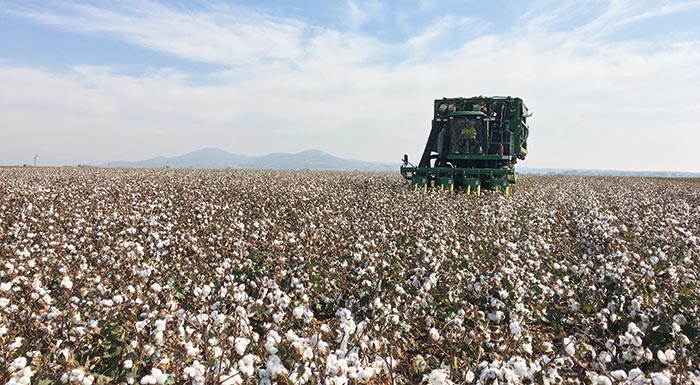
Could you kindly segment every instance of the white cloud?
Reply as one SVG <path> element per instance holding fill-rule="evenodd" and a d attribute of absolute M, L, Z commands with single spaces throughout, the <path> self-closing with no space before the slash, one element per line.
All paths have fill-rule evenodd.
<path fill-rule="evenodd" d="M 384 6 L 381 2 L 373 0 L 346 0 L 347 12 L 347 21 L 352 29 L 356 29 L 372 21 L 377 21 L 382 20 L 384 13 Z"/>
<path fill-rule="evenodd" d="M 134 44 L 163 53 L 195 61 L 231 65 L 245 65 L 260 60 L 282 59 L 293 60 L 303 54 L 301 45 L 307 27 L 301 21 L 273 17 L 238 7 L 219 5 L 200 10 L 173 8 L 157 3 L 146 1 L 128 1 L 111 8 L 88 4 L 61 3 L 53 9 L 15 9 L 12 13 L 32 19 L 40 23 L 87 32 L 105 33 Z"/>
<path fill-rule="evenodd" d="M 522 96 L 533 111 L 530 151 L 526 164 L 532 167 L 566 167 L 697 171 L 693 145 L 700 140 L 694 125 L 700 116 L 700 96 L 695 92 L 700 81 L 700 42 L 691 40 L 678 42 L 606 41 L 575 27 L 567 31 L 547 32 L 547 15 L 527 28 L 469 39 L 449 50 L 431 51 L 432 42 L 450 34 L 450 27 L 428 28 L 402 43 L 388 44 L 370 35 L 304 25 L 303 21 L 274 18 L 257 12 L 255 22 L 241 21 L 239 10 L 223 7 L 216 15 L 210 10 L 195 12 L 150 4 L 145 10 L 127 12 L 119 9 L 75 8 L 50 22 L 32 13 L 32 18 L 64 26 L 79 22 L 81 30 L 111 31 L 127 41 L 191 60 L 228 64 L 230 68 L 206 75 L 208 82 L 192 82 L 190 74 L 159 68 L 139 76 L 126 76 L 111 68 L 79 66 L 64 74 L 0 64 L 0 121 L 7 122 L 13 133 L 0 146 L 0 163 L 16 163 L 28 153 L 76 154 L 64 162 L 95 162 L 110 159 L 139 159 L 157 155 L 173 155 L 203 147 L 217 146 L 233 152 L 252 154 L 320 148 L 339 156 L 396 162 L 404 152 L 418 158 L 428 133 L 434 97 L 482 94 Z M 261 43 L 270 30 L 279 32 L 277 42 L 267 45 Z M 446 25 L 471 26 L 472 19 L 463 18 Z M 168 46 L 171 34 L 189 38 Z M 238 39 L 215 39 L 222 30 Z M 623 15 L 638 15 L 640 10 L 629 11 L 625 3 Z M 258 45 L 242 41 L 241 36 L 254 38 Z M 234 27 L 221 20 L 237 20 Z M 551 15 L 571 10 L 550 10 Z M 161 19 L 179 20 L 172 24 Z"/>

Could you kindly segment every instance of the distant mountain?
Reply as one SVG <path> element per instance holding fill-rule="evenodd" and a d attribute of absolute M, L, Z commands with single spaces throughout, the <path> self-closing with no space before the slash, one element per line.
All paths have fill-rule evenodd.
<path fill-rule="evenodd" d="M 297 153 L 273 153 L 259 157 L 255 157 L 233 154 L 220 149 L 206 148 L 179 156 L 165 157 L 161 156 L 140 161 L 119 161 L 110 163 L 110 167 L 162 168 L 166 167 L 179 168 L 233 168 L 256 169 L 274 169 L 297 170 L 305 169 L 314 170 L 346 170 L 369 171 L 397 171 L 399 166 L 389 164 L 339 158 L 319 150 L 310 150 Z"/>
<path fill-rule="evenodd" d="M 140 161 L 123 161 L 111 162 L 111 167 L 132 167 L 155 168 L 169 167 L 178 168 L 217 168 L 236 167 L 248 161 L 253 158 L 247 156 L 232 154 L 222 150 L 213 148 L 206 148 L 178 156 L 170 157 L 165 157 L 161 156 Z"/>
<path fill-rule="evenodd" d="M 633 171 L 611 170 L 579 169 L 563 169 L 537 168 L 519 167 L 515 169 L 520 173 L 524 174 L 553 175 L 593 176 L 612 176 L 635 177 L 650 177 L 673 178 L 700 178 L 700 173 L 694 172 L 662 171 Z"/>

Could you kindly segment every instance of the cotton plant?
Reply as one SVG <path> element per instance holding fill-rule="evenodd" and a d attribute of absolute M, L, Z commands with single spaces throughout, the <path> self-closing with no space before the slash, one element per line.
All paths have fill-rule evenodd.
<path fill-rule="evenodd" d="M 0 169 L 0 360 L 4 382 L 123 383 L 251 384 L 255 383 L 334 384 L 418 383 L 428 384 L 615 383 L 646 384 L 689 383 L 699 382 L 697 333 L 700 329 L 700 290 L 694 277 L 700 263 L 700 202 L 697 181 L 526 176 L 518 180 L 518 193 L 508 198 L 485 190 L 480 198 L 443 192 L 412 192 L 396 174 L 217 170 L 22 169 Z"/>

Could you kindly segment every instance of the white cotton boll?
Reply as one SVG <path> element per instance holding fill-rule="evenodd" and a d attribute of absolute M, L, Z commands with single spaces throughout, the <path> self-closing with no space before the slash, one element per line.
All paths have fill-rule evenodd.
<path fill-rule="evenodd" d="M 109 308 L 113 306 L 113 301 L 108 299 L 104 299 L 106 300 L 101 300 L 99 303 L 101 307 L 104 307 Z"/>
<path fill-rule="evenodd" d="M 606 376 L 602 375 L 597 375 L 599 376 L 594 377 L 593 382 L 596 385 L 612 385 L 612 382 L 610 378 Z"/>
<path fill-rule="evenodd" d="M 517 357 L 520 359 L 512 360 L 511 365 L 512 365 L 514 374 L 520 379 L 522 379 L 526 377 L 528 373 L 527 372 L 527 366 L 524 359 Z"/>
<path fill-rule="evenodd" d="M 83 378 L 82 382 L 81 380 L 81 385 L 92 385 L 94 381 L 94 376 L 90 374 L 90 375 L 87 376 Z"/>
<path fill-rule="evenodd" d="M 636 324 L 637 323 L 631 322 L 628 325 L 628 332 L 632 334 L 642 334 L 642 332 Z"/>
<path fill-rule="evenodd" d="M 143 331 L 148 322 L 147 320 L 143 320 L 141 321 L 137 321 L 135 324 L 136 331 L 139 332 Z"/>
<path fill-rule="evenodd" d="M 212 289 L 209 285 L 205 285 L 201 288 L 201 292 L 204 297 L 208 297 L 212 290 Z"/>
<path fill-rule="evenodd" d="M 27 361 L 28 360 L 24 357 L 19 357 L 15 359 L 14 359 L 8 368 L 8 372 L 12 373 L 13 372 L 18 371 L 26 367 Z"/>
<path fill-rule="evenodd" d="M 13 373 L 7 384 L 13 384 L 29 385 L 31 382 L 31 378 L 34 373 L 29 366 Z"/>
<path fill-rule="evenodd" d="M 678 323 L 674 322 L 672 324 L 672 330 L 676 333 L 680 333 L 681 331 L 681 327 Z"/>
<path fill-rule="evenodd" d="M 63 276 L 63 278 L 60 284 L 60 286 L 69 290 L 71 290 L 73 286 L 73 282 L 71 280 L 68 276 Z"/>
<path fill-rule="evenodd" d="M 563 339 L 564 349 L 567 355 L 571 355 L 570 356 L 574 354 L 576 350 L 573 341 L 569 338 L 567 337 Z"/>
<path fill-rule="evenodd" d="M 674 350 L 670 349 L 669 349 L 665 351 L 665 355 L 668 363 L 672 363 L 674 362 L 676 357 L 676 353 Z"/>
<path fill-rule="evenodd" d="M 437 341 L 440 339 L 440 335 L 437 329 L 435 328 L 431 328 L 429 331 L 430 338 L 435 341 Z"/>
<path fill-rule="evenodd" d="M 300 319 L 304 316 L 304 312 L 305 310 L 303 306 L 298 306 L 293 309 L 293 317 L 296 319 Z"/>
<path fill-rule="evenodd" d="M 470 370 L 468 370 L 465 376 L 465 379 L 466 383 L 470 383 L 474 380 L 475 376 L 475 374 Z"/>
<path fill-rule="evenodd" d="M 657 357 L 660 362 L 664 364 L 668 363 L 667 358 L 665 352 L 661 350 L 660 350 L 658 351 L 657 352 Z"/>
<path fill-rule="evenodd" d="M 131 369 L 133 366 L 133 361 L 129 359 L 128 359 L 123 362 L 123 368 L 126 369 Z"/>
<path fill-rule="evenodd" d="M 650 361 L 653 359 L 653 352 L 648 348 L 644 350 L 644 356 L 645 360 Z"/>
<path fill-rule="evenodd" d="M 250 340 L 246 338 L 237 338 L 234 347 L 237 354 L 242 355 L 244 354 L 246 349 L 250 342 Z"/>
<path fill-rule="evenodd" d="M 160 369 L 156 368 L 152 368 L 151 373 L 151 374 L 155 379 L 157 384 L 161 385 L 165 383 L 168 379 L 168 375 L 162 372 Z"/>
<path fill-rule="evenodd" d="M 664 372 L 659 372 L 657 373 L 653 373 L 651 377 L 653 385 L 670 385 L 671 383 L 669 376 Z"/>
<path fill-rule="evenodd" d="M 509 328 L 512 335 L 516 338 L 520 338 L 522 330 L 518 321 L 514 321 L 510 323 Z"/>
<path fill-rule="evenodd" d="M 293 343 L 299 340 L 299 338 L 296 334 L 292 329 L 289 329 L 286 334 L 285 336 L 287 340 L 288 341 Z"/>
<path fill-rule="evenodd" d="M 253 375 L 254 371 L 254 361 L 255 357 L 253 355 L 249 354 L 241 358 L 238 362 L 238 369 L 244 374 L 249 377 Z"/>
<path fill-rule="evenodd" d="M 0 283 L 0 291 L 5 292 L 11 290 L 12 286 L 13 285 L 9 282 L 4 282 Z"/>
<path fill-rule="evenodd" d="M 505 317 L 505 315 L 502 311 L 498 310 L 498 311 L 488 313 L 487 316 L 488 319 L 493 322 L 498 323 L 502 322 Z"/>
<path fill-rule="evenodd" d="M 614 370 L 616 371 L 612 371 L 610 374 L 615 380 L 620 381 L 627 379 L 627 373 L 623 370 Z"/>
<path fill-rule="evenodd" d="M 371 378 L 374 374 L 374 369 L 371 367 L 366 367 L 358 372 L 357 375 L 358 380 L 364 383 L 371 379 Z"/>
<path fill-rule="evenodd" d="M 154 322 L 155 330 L 157 332 L 161 332 L 165 330 L 166 328 L 166 320 L 160 319 L 159 319 Z"/>
<path fill-rule="evenodd" d="M 400 320 L 399 316 L 395 314 L 394 314 L 390 317 L 390 321 L 394 324 L 398 324 Z"/>
<path fill-rule="evenodd" d="M 120 304 L 122 303 L 124 299 L 121 295 L 118 294 L 112 297 L 112 301 L 116 304 Z"/>
<path fill-rule="evenodd" d="M 435 369 L 433 370 L 432 370 L 428 377 L 429 384 L 432 385 L 443 385 L 447 384 L 447 372 L 443 369 Z"/>
<path fill-rule="evenodd" d="M 635 384 L 640 383 L 644 383 L 645 381 L 644 375 L 641 369 L 637 368 L 632 368 L 628 373 L 628 379 L 634 383 Z"/>
<path fill-rule="evenodd" d="M 150 288 L 153 292 L 158 293 L 162 291 L 162 287 L 161 285 L 157 283 L 153 283 L 150 287 Z"/>
<path fill-rule="evenodd" d="M 71 382 L 82 382 L 82 381 L 84 378 L 84 374 L 81 369 L 73 369 L 71 372 L 69 380 Z"/>
<path fill-rule="evenodd" d="M 186 352 L 187 356 L 191 357 L 195 357 L 199 354 L 200 350 L 201 349 L 191 346 L 187 348 Z"/>
<path fill-rule="evenodd" d="M 156 384 L 156 378 L 151 375 L 146 375 L 140 380 L 140 384 L 144 385 L 147 384 Z"/>

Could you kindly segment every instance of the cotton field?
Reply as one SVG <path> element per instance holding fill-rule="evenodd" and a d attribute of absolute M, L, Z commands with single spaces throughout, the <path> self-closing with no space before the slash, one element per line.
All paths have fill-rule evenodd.
<path fill-rule="evenodd" d="M 521 176 L 514 197 L 486 192 L 479 197 L 440 192 L 413 192 L 397 174 L 318 172 L 0 168 L 0 381 L 10 384 L 172 384 L 560 384 L 700 384 L 700 180 L 685 180 Z"/>

